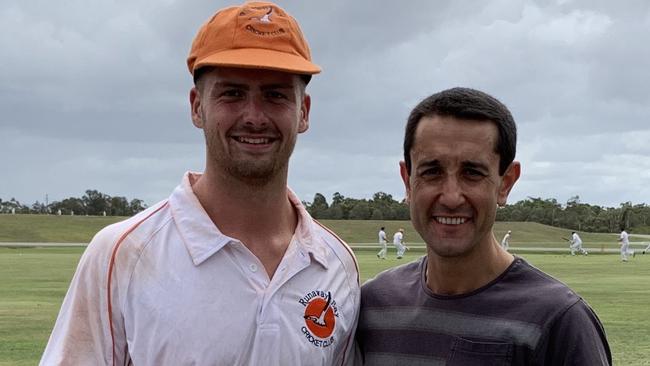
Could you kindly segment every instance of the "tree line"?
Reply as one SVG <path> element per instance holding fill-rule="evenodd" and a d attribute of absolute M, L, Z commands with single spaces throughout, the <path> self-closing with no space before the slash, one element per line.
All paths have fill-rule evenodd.
<path fill-rule="evenodd" d="M 131 216 L 146 209 L 147 207 L 143 200 L 137 198 L 129 200 L 125 197 L 117 196 L 113 197 L 95 190 L 86 190 L 84 195 L 80 198 L 76 197 L 70 197 L 60 201 L 56 201 L 47 204 L 37 201 L 30 206 L 22 204 L 14 198 L 4 202 L 0 197 L 0 213 L 33 214 L 89 215 L 124 216 Z"/>
<path fill-rule="evenodd" d="M 579 196 L 573 196 L 565 203 L 560 203 L 554 198 L 547 199 L 530 197 L 497 209 L 496 221 L 509 221 L 532 222 L 579 231 L 594 232 L 617 232 L 623 225 L 629 232 L 642 233 L 650 233 L 650 207 L 646 204 L 621 203 L 618 207 L 605 207 L 581 202 Z M 129 200 L 125 197 L 117 196 L 113 197 L 95 190 L 86 190 L 82 198 L 72 197 L 46 204 L 37 201 L 30 206 L 22 204 L 13 198 L 7 201 L 0 198 L 0 213 L 38 214 L 87 215 L 131 216 L 147 208 L 144 201 L 136 198 Z M 404 200 L 398 201 L 385 192 L 376 192 L 371 199 L 357 199 L 344 196 L 337 191 L 332 197 L 330 204 L 322 193 L 316 193 L 312 202 L 303 202 L 311 215 L 317 219 L 356 220 L 410 220 L 409 208 Z"/>
<path fill-rule="evenodd" d="M 547 199 L 530 197 L 497 209 L 496 221 L 509 221 L 532 222 L 579 231 L 596 232 L 618 232 L 623 225 L 629 232 L 642 233 L 650 233 L 650 206 L 643 204 L 622 203 L 617 207 L 605 207 L 581 202 L 579 196 L 573 196 L 563 204 L 552 198 Z M 346 197 L 337 192 L 332 197 L 331 203 L 320 193 L 316 193 L 312 202 L 304 202 L 309 213 L 317 219 L 360 220 L 410 220 L 410 215 L 408 206 L 404 200 L 398 202 L 389 194 L 382 192 L 375 193 L 372 199 L 357 199 Z"/>

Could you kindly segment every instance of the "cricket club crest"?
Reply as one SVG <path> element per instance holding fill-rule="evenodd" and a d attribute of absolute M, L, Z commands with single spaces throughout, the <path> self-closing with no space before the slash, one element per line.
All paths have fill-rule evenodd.
<path fill-rule="evenodd" d="M 305 308 L 303 317 L 305 325 L 301 327 L 302 332 L 308 341 L 317 347 L 325 348 L 331 346 L 335 341 L 333 335 L 336 325 L 337 319 L 339 316 L 336 301 L 331 297 L 331 292 L 327 291 L 316 290 L 310 292 L 301 298 L 299 301 Z"/>

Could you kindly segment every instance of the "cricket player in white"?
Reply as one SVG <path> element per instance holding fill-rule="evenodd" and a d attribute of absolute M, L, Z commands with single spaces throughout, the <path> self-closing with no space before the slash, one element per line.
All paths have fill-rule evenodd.
<path fill-rule="evenodd" d="M 570 245 L 571 255 L 575 255 L 576 251 L 587 256 L 588 252 L 582 248 L 582 241 L 578 234 L 576 232 L 572 232 L 572 236 L 570 241 Z"/>
<path fill-rule="evenodd" d="M 403 242 L 403 236 L 404 230 L 401 228 L 394 234 L 393 239 L 393 243 L 394 245 L 397 249 L 397 259 L 401 259 L 402 258 L 404 254 L 406 249 L 407 249 Z"/>
<path fill-rule="evenodd" d="M 623 262 L 627 262 L 629 258 L 629 254 L 630 255 L 634 256 L 635 255 L 634 251 L 629 249 L 629 236 L 627 232 L 623 229 L 622 229 L 621 233 L 620 233 L 618 241 L 620 242 L 621 248 L 621 259 Z"/>
<path fill-rule="evenodd" d="M 189 97 L 192 124 L 204 132 L 206 147 L 205 171 L 186 173 L 169 198 L 131 218 L 109 226 L 96 235 L 83 254 L 41 360 L 42 366 L 63 365 L 121 366 L 194 365 L 226 366 L 343 365 L 351 358 L 360 302 L 357 265 L 352 250 L 332 232 L 312 219 L 298 197 L 287 186 L 289 160 L 299 134 L 308 131 L 311 98 L 305 89 L 311 76 L 321 69 L 312 63 L 309 48 L 295 19 L 275 4 L 267 2 L 248 2 L 219 10 L 200 29 L 192 45 L 187 63 L 194 82 Z"/>
<path fill-rule="evenodd" d="M 379 232 L 378 233 L 378 237 L 379 245 L 380 245 L 382 249 L 377 253 L 377 257 L 381 259 L 386 259 L 387 249 L 387 241 L 386 237 L 385 228 L 381 227 Z"/>
<path fill-rule="evenodd" d="M 501 242 L 501 246 L 507 251 L 509 248 L 509 240 L 511 236 L 511 232 L 509 229 L 508 231 L 503 238 Z"/>

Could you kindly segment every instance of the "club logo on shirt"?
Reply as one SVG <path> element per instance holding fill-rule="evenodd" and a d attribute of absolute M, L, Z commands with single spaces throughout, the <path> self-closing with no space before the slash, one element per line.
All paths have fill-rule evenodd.
<path fill-rule="evenodd" d="M 336 301 L 331 297 L 331 292 L 327 291 L 316 290 L 309 292 L 298 301 L 306 308 L 303 316 L 305 324 L 301 329 L 307 340 L 315 346 L 325 348 L 333 344 L 335 340 L 332 335 L 334 331 L 337 319 L 339 316 Z"/>

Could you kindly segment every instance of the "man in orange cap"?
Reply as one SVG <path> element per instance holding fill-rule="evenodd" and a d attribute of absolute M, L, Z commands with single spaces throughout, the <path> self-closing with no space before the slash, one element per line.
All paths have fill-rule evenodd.
<path fill-rule="evenodd" d="M 308 130 L 311 101 L 305 86 L 320 68 L 311 61 L 310 50 L 295 19 L 272 2 L 250 2 L 220 10 L 202 26 L 195 38 L 187 62 L 195 84 L 190 93 L 191 117 L 195 126 L 203 130 L 206 143 L 206 163 L 204 173 L 187 172 L 170 198 L 127 220 L 108 227 L 97 234 L 82 257 L 42 359 L 41 364 L 134 365 L 331 365 L 348 361 L 359 308 L 358 266 L 346 243 L 313 220 L 293 192 L 287 188 L 288 163 L 298 135 Z"/>

